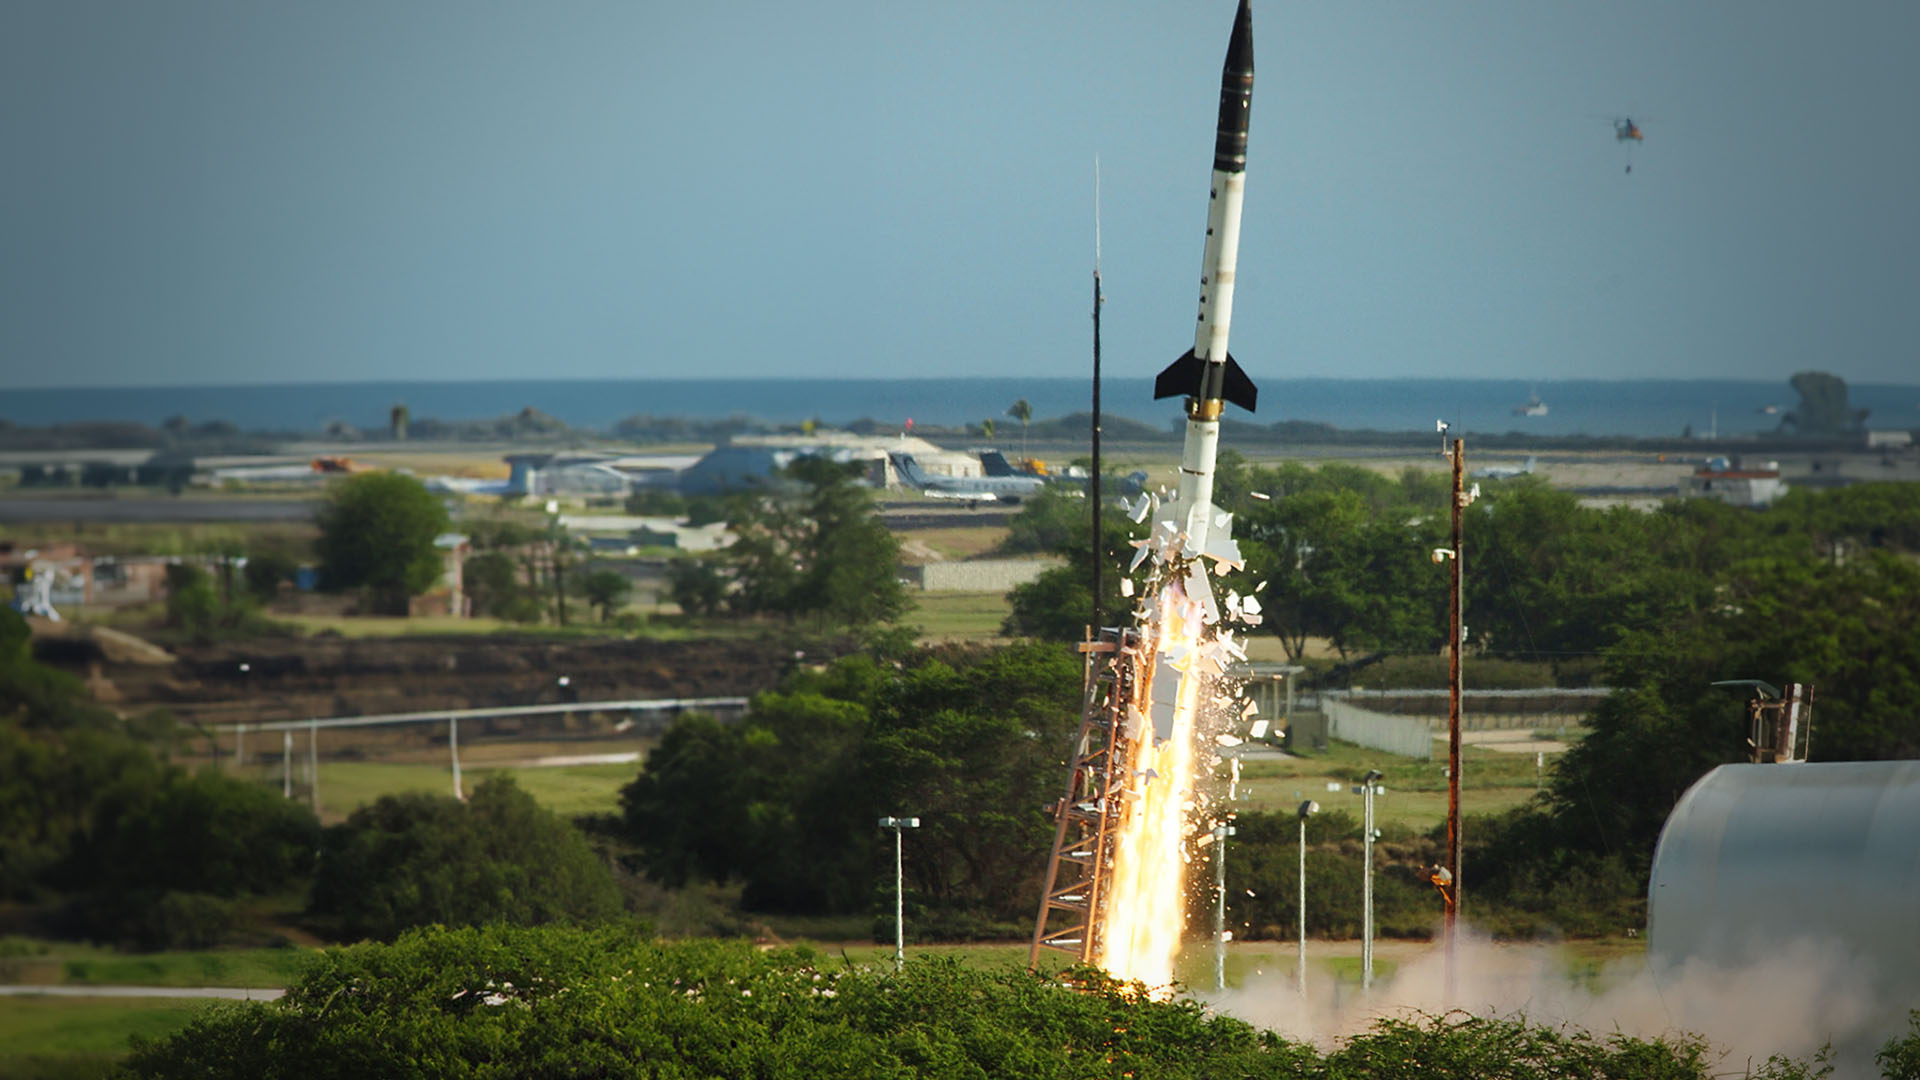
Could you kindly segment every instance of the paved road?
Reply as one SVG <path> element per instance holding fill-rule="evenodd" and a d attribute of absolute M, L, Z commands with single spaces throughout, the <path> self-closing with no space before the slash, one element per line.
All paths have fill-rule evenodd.
<path fill-rule="evenodd" d="M 115 498 L 82 498 L 11 497 L 0 499 L 0 522 L 53 522 L 66 521 L 91 523 L 244 522 L 310 520 L 317 504 L 303 499 L 224 499 L 153 497 Z"/>
<path fill-rule="evenodd" d="M 266 1001 L 280 998 L 286 992 L 281 988 L 182 987 L 94 985 L 0 985 L 0 996 L 50 996 L 96 998 L 199 998 Z"/>

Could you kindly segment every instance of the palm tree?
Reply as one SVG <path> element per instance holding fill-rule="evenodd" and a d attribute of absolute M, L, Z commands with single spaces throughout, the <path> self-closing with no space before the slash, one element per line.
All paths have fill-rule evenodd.
<path fill-rule="evenodd" d="M 989 417 L 981 422 L 981 431 L 983 438 L 989 441 L 993 440 L 995 433 L 995 421 Z"/>
<path fill-rule="evenodd" d="M 1032 412 L 1030 404 L 1024 398 L 1018 400 L 1009 408 L 1007 415 L 1020 421 L 1022 426 L 1022 447 L 1021 454 L 1024 459 L 1027 455 L 1027 428 Z"/>

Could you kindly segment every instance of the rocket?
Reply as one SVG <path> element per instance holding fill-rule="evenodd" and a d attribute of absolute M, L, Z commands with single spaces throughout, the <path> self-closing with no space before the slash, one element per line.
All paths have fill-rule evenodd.
<path fill-rule="evenodd" d="M 1156 376 L 1154 399 L 1184 395 L 1187 424 L 1178 489 L 1178 503 L 1185 518 L 1185 550 L 1194 556 L 1208 552 L 1213 533 L 1216 511 L 1211 504 L 1220 415 L 1228 401 L 1251 412 L 1255 409 L 1257 390 L 1227 351 L 1244 191 L 1248 123 L 1254 71 L 1249 0 L 1239 0 L 1223 68 L 1196 332 L 1193 347 Z"/>

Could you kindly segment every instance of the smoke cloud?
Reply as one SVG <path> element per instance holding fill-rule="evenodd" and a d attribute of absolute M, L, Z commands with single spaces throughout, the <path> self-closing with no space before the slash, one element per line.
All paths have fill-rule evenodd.
<path fill-rule="evenodd" d="M 1500 944 L 1464 935 L 1457 947 L 1455 987 L 1448 993 L 1444 950 L 1438 943 L 1404 961 L 1390 979 L 1377 977 L 1370 993 L 1332 978 L 1310 962 L 1306 997 L 1299 996 L 1290 962 L 1276 963 L 1238 989 L 1195 995 L 1219 1011 L 1326 1050 L 1372 1027 L 1377 1018 L 1461 1009 L 1478 1015 L 1523 1016 L 1531 1022 L 1555 1027 L 1569 1025 L 1602 1035 L 1613 1032 L 1647 1038 L 1688 1033 L 1704 1036 L 1732 1067 L 1778 1055 L 1807 1059 L 1831 1042 L 1838 1077 L 1878 1077 L 1871 1057 L 1887 1039 L 1903 1034 L 1907 1008 L 1920 1003 L 1900 1000 L 1875 985 L 1872 963 L 1835 943 L 1802 940 L 1785 943 L 1751 964 L 1732 969 L 1695 961 L 1664 968 L 1637 958 L 1609 963 L 1593 978 L 1575 978 L 1556 947 Z"/>

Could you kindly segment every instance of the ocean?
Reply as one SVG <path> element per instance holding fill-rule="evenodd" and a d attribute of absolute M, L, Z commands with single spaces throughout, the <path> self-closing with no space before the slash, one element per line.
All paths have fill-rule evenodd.
<path fill-rule="evenodd" d="M 319 431 L 337 419 L 365 429 L 383 428 L 391 406 L 404 402 L 414 419 L 469 420 L 497 417 L 532 407 L 579 427 L 605 429 L 633 414 L 711 418 L 739 415 L 775 424 L 815 419 L 831 425 L 867 418 L 887 423 L 964 424 L 991 418 L 1005 431 L 1018 426 L 1005 415 L 1015 399 L 1027 399 L 1037 420 L 1089 410 L 1088 384 L 1082 379 L 916 379 L 614 380 L 381 382 L 185 387 L 29 389 L 0 392 L 0 417 L 22 426 L 116 419 L 154 425 L 180 414 L 196 423 L 223 419 L 248 430 Z M 1785 381 L 1695 380 L 1574 380 L 1537 382 L 1484 379 L 1268 379 L 1261 381 L 1257 424 L 1293 420 L 1323 422 L 1347 430 L 1432 431 L 1436 418 L 1448 420 L 1457 432 L 1656 437 L 1717 432 L 1723 437 L 1773 430 L 1798 397 Z M 1870 409 L 1869 427 L 1920 428 L 1920 385 L 1851 385 L 1852 406 Z M 1151 400 L 1151 379 L 1107 379 L 1103 388 L 1104 412 L 1167 428 L 1180 415 L 1177 402 Z M 1549 407 L 1545 416 L 1520 416 L 1514 411 L 1534 393 Z"/>

